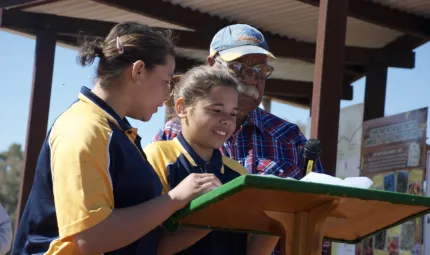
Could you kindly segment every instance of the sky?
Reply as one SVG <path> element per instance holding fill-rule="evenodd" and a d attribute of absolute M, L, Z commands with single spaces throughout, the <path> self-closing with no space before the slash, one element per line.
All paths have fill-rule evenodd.
<path fill-rule="evenodd" d="M 0 152 L 5 151 L 13 143 L 19 143 L 25 148 L 27 126 L 33 71 L 35 47 L 35 40 L 6 32 L 0 30 L 0 85 L 1 89 L 0 112 L 4 122 L 0 126 Z M 408 69 L 388 68 L 387 93 L 385 107 L 385 116 L 391 115 L 430 106 L 430 42 L 416 49 L 416 60 L 414 69 Z M 48 128 L 52 125 L 53 121 L 77 98 L 80 89 L 83 85 L 92 88 L 94 80 L 95 65 L 84 68 L 78 65 L 76 59 L 78 51 L 58 46 L 56 48 L 52 86 Z M 164 118 L 164 108 L 160 108 L 150 121 L 146 123 L 130 119 L 131 124 L 138 129 L 138 133 L 142 138 L 142 146 L 147 145 L 163 124 Z M 280 103 L 272 102 L 272 113 L 289 121 L 306 123 L 309 116 L 309 111 Z M 350 101 L 342 100 L 341 107 L 353 105 L 364 102 L 365 77 L 353 83 L 354 99 Z M 429 124 L 427 126 L 427 135 L 430 131 Z"/>

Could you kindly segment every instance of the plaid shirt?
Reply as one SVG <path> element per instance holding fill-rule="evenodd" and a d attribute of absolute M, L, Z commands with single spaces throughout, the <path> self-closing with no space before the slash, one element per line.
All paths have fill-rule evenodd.
<path fill-rule="evenodd" d="M 303 152 L 304 146 L 307 140 L 296 125 L 288 122 L 257 107 L 257 109 L 251 112 L 246 122 L 242 126 L 220 149 L 223 154 L 237 161 L 248 169 L 248 172 L 254 174 L 272 174 L 281 177 L 291 177 L 297 179 L 304 177 L 304 163 Z M 175 118 L 166 123 L 163 129 L 154 137 L 153 141 L 170 140 L 176 137 L 181 128 L 180 122 Z M 316 160 L 315 171 L 323 174 L 323 169 L 320 160 Z M 330 245 L 327 241 L 323 243 L 323 253 L 327 250 Z M 279 254 L 275 250 L 274 254 Z"/>

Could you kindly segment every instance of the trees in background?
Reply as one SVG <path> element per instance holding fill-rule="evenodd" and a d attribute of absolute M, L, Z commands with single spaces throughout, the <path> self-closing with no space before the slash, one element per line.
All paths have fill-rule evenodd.
<path fill-rule="evenodd" d="M 24 153 L 20 144 L 12 144 L 6 152 L 0 152 L 0 202 L 3 206 L 10 216 L 12 221 L 12 225 L 14 225 L 16 217 L 16 207 L 17 207 L 20 185 L 21 172 L 23 168 L 23 163 Z"/>

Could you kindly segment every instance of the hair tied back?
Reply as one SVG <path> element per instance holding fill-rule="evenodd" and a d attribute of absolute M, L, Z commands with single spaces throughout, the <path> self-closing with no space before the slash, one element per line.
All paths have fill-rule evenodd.
<path fill-rule="evenodd" d="M 94 50 L 95 53 L 97 57 L 101 58 L 103 55 L 103 50 L 101 46 L 97 45 L 95 45 Z"/>
<path fill-rule="evenodd" d="M 119 54 L 123 54 L 124 52 L 124 48 L 121 40 L 119 36 L 117 36 L 116 41 L 117 51 L 118 49 Z"/>

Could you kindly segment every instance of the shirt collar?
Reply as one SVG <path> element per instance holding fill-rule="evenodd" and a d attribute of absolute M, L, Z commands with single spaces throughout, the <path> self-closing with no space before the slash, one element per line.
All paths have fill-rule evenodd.
<path fill-rule="evenodd" d="M 111 107 L 104 101 L 95 94 L 88 88 L 84 86 L 80 89 L 79 99 L 85 102 L 90 103 L 94 105 L 104 112 L 108 118 L 112 121 L 121 129 L 125 131 L 129 130 L 130 131 L 134 133 L 137 133 L 137 129 L 133 128 L 132 128 L 130 124 L 126 118 L 121 119 L 119 115 L 115 112 L 113 108 Z"/>
<path fill-rule="evenodd" d="M 255 110 L 251 111 L 248 115 L 248 119 L 244 122 L 243 126 L 249 126 L 253 125 L 260 129 L 260 131 L 264 131 L 264 125 L 262 122 L 262 114 L 266 113 L 260 108 L 258 106 Z"/>
<path fill-rule="evenodd" d="M 181 132 L 179 132 L 176 138 L 179 143 L 184 150 L 183 152 L 193 166 L 198 166 L 202 168 L 203 169 L 209 165 L 210 169 L 215 169 L 213 170 L 219 169 L 222 173 L 223 171 L 223 166 L 222 155 L 219 149 L 215 149 L 214 148 L 212 157 L 209 163 L 206 163 L 194 150 L 185 139 Z M 191 158 L 192 160 L 189 159 Z"/>

